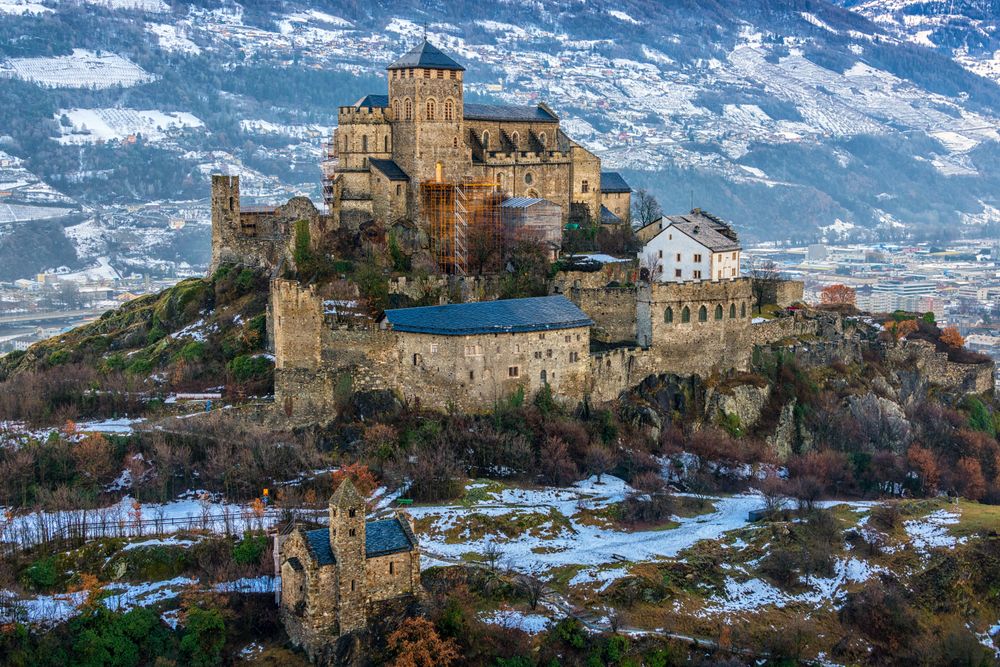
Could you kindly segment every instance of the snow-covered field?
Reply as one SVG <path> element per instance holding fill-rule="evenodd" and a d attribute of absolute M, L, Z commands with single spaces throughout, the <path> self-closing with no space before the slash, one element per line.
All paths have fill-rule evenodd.
<path fill-rule="evenodd" d="M 176 25 L 161 23 L 146 23 L 146 30 L 156 36 L 161 49 L 169 52 L 184 53 L 196 55 L 201 53 L 201 48 L 186 35 L 184 30 Z"/>
<path fill-rule="evenodd" d="M 46 87 L 59 88 L 81 88 L 104 89 L 120 86 L 127 87 L 153 81 L 155 77 L 127 59 L 113 53 L 100 53 L 83 49 L 74 49 L 72 55 L 47 57 L 12 58 L 0 64 L 0 77 L 5 74 Z"/>
<path fill-rule="evenodd" d="M 67 208 L 57 207 L 34 206 L 15 204 L 11 204 L 0 202 L 0 224 L 26 222 L 34 220 L 39 220 L 57 218 L 70 214 L 74 210 Z"/>
<path fill-rule="evenodd" d="M 5 0 L 0 2 L 0 14 L 21 15 L 38 15 L 46 13 L 50 13 L 54 11 L 52 8 L 47 7 L 40 3 L 27 0 Z"/>
<path fill-rule="evenodd" d="M 182 112 L 163 112 L 155 110 L 146 110 L 111 108 L 85 109 L 61 109 L 54 117 L 59 123 L 61 134 L 57 141 L 63 144 L 82 144 L 125 139 L 140 134 L 147 140 L 152 141 L 162 140 L 170 134 L 183 129 L 203 127 L 202 121 L 190 113 Z"/>

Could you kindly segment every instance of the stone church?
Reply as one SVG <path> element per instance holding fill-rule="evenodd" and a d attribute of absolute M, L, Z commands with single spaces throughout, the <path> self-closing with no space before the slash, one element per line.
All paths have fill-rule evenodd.
<path fill-rule="evenodd" d="M 349 479 L 345 479 L 331 497 L 329 505 L 329 527 L 307 531 L 297 528 L 279 546 L 280 596 L 280 613 L 291 640 L 315 658 L 330 649 L 341 636 L 366 628 L 370 617 L 380 603 L 405 602 L 420 594 L 420 550 L 409 519 L 402 515 L 387 519 L 367 521 L 365 500 Z"/>
<path fill-rule="evenodd" d="M 494 184 L 502 197 L 542 198 L 560 206 L 564 220 L 596 220 L 606 223 L 621 222 L 628 214 L 631 190 L 617 172 L 601 172 L 601 159 L 563 133 L 558 116 L 545 104 L 530 106 L 465 103 L 463 91 L 465 67 L 425 40 L 388 66 L 388 95 L 372 94 L 339 109 L 338 124 L 330 145 L 330 159 L 324 166 L 324 197 L 331 212 L 337 211 L 342 225 L 352 226 L 370 219 L 389 225 L 404 219 L 418 222 L 422 217 L 421 185 L 428 183 L 460 183 Z"/>

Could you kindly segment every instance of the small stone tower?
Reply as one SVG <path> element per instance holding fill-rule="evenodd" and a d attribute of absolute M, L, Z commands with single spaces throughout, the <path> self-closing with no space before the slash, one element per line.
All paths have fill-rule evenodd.
<path fill-rule="evenodd" d="M 214 272 L 222 262 L 231 259 L 236 234 L 240 227 L 240 195 L 239 176 L 212 174 L 211 208 L 212 240 L 212 253 L 210 274 Z"/>
<path fill-rule="evenodd" d="M 337 579 L 338 618 L 340 634 L 343 634 L 366 627 L 367 586 L 366 575 L 366 503 L 349 478 L 345 478 L 331 497 L 329 507 L 330 527 L 330 546 L 336 561 Z"/>

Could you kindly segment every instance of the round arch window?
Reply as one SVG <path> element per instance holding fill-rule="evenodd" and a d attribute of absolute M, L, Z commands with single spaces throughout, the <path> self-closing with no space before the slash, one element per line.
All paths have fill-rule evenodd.
<path fill-rule="evenodd" d="M 525 184 L 530 185 L 533 183 L 533 175 L 531 172 L 527 172 L 524 176 L 524 180 Z"/>

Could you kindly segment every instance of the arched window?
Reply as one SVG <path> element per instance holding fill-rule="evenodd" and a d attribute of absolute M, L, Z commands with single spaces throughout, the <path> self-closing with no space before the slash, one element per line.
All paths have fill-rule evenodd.
<path fill-rule="evenodd" d="M 419 366 L 422 360 L 420 355 L 421 354 L 417 353 L 413 355 L 413 365 L 415 366 Z"/>
<path fill-rule="evenodd" d="M 412 102 L 408 97 L 404 101 L 404 116 L 406 121 L 412 121 Z"/>
<path fill-rule="evenodd" d="M 719 320 L 723 319 L 723 308 L 720 304 L 716 306 L 715 311 L 715 320 Z"/>
<path fill-rule="evenodd" d="M 366 135 L 362 135 L 362 152 L 367 153 L 368 151 L 368 136 Z"/>
<path fill-rule="evenodd" d="M 542 146 L 546 146 L 547 144 L 547 137 L 545 132 L 541 132 L 539 136 L 540 144 L 541 142 Z"/>
<path fill-rule="evenodd" d="M 533 183 L 533 174 L 530 172 L 526 172 L 524 176 L 524 180 L 525 184 L 530 185 Z"/>
<path fill-rule="evenodd" d="M 229 209 L 230 211 L 234 211 L 235 203 L 235 199 L 232 195 L 229 198 Z"/>
<path fill-rule="evenodd" d="M 490 147 L 490 135 L 489 131 L 483 131 L 481 141 L 484 148 L 488 150 Z"/>
<path fill-rule="evenodd" d="M 736 307 L 735 303 L 734 303 L 730 305 L 729 314 L 729 318 L 731 319 L 735 319 L 736 317 Z"/>
<path fill-rule="evenodd" d="M 740 318 L 745 318 L 746 316 L 746 304 L 745 302 L 741 304 Z"/>
<path fill-rule="evenodd" d="M 399 107 L 399 99 L 393 100 L 392 104 L 392 108 L 393 118 L 396 120 L 400 120 Z"/>
<path fill-rule="evenodd" d="M 682 309 L 681 318 L 682 323 L 690 323 L 690 308 L 686 306 Z"/>
<path fill-rule="evenodd" d="M 390 151 L 389 144 L 389 137 L 387 134 L 384 138 L 384 143 L 383 141 L 384 146 L 383 150 L 384 152 L 388 152 Z"/>
<path fill-rule="evenodd" d="M 543 369 L 540 373 L 540 379 L 543 384 L 547 383 L 547 374 L 546 370 Z"/>
<path fill-rule="evenodd" d="M 502 173 L 497 173 L 496 176 L 496 182 L 497 186 L 501 187 L 503 186 L 504 178 L 504 174 Z"/>
<path fill-rule="evenodd" d="M 664 322 L 670 325 L 673 321 L 674 316 L 673 312 L 672 307 L 667 307 L 664 313 Z"/>
<path fill-rule="evenodd" d="M 436 105 L 435 100 L 429 99 L 426 103 L 426 119 L 431 121 L 435 120 L 436 112 Z"/>
<path fill-rule="evenodd" d="M 458 148 L 458 137 L 454 137 L 453 140 L 453 148 Z"/>
<path fill-rule="evenodd" d="M 444 106 L 444 118 L 446 121 L 450 121 L 454 120 L 454 104 L 453 100 L 449 98 L 445 101 Z"/>
<path fill-rule="evenodd" d="M 510 139 L 515 149 L 516 151 L 519 145 L 519 135 L 516 131 L 510 134 Z"/>
<path fill-rule="evenodd" d="M 699 322 L 707 322 L 707 308 L 703 305 L 699 308 L 698 317 Z"/>

